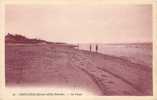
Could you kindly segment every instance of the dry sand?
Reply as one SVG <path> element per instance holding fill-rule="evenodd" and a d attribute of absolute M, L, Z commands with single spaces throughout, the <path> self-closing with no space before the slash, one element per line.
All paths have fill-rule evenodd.
<path fill-rule="evenodd" d="M 17 86 L 21 87 L 28 86 L 61 86 L 79 88 L 84 88 L 92 92 L 96 95 L 109 95 L 107 96 L 114 95 L 116 96 L 121 95 L 152 95 L 152 69 L 151 67 L 131 62 L 127 59 L 108 55 L 81 50 L 79 50 L 65 46 L 59 46 L 48 44 L 40 44 L 14 45 L 16 44 L 8 45 L 6 43 L 6 62 L 5 60 L 6 66 L 6 86 Z"/>

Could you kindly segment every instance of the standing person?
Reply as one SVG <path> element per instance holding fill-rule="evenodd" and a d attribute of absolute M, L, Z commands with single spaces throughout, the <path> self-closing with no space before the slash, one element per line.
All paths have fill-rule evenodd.
<path fill-rule="evenodd" d="M 98 45 L 96 43 L 96 52 L 98 52 Z"/>
<path fill-rule="evenodd" d="M 91 53 L 92 46 L 90 43 L 90 51 Z"/>
<path fill-rule="evenodd" d="M 79 42 L 77 45 L 77 49 L 79 49 Z"/>

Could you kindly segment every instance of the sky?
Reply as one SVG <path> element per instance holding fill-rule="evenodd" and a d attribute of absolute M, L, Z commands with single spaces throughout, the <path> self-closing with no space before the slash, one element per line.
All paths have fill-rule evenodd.
<path fill-rule="evenodd" d="M 124 43 L 147 42 L 152 42 L 152 5 L 61 5 L 57 5 L 6 5 L 5 10 L 5 33 L 21 34 L 27 36 L 25 37 L 42 39 L 54 42 L 80 43 Z"/>

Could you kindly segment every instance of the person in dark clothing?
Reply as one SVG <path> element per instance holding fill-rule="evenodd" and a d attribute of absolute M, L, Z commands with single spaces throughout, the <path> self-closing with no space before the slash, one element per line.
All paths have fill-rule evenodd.
<path fill-rule="evenodd" d="M 90 51 L 91 53 L 92 46 L 90 43 Z"/>
<path fill-rule="evenodd" d="M 96 52 L 98 52 L 98 45 L 96 43 Z"/>
<path fill-rule="evenodd" d="M 77 49 L 79 49 L 79 44 L 77 44 Z"/>

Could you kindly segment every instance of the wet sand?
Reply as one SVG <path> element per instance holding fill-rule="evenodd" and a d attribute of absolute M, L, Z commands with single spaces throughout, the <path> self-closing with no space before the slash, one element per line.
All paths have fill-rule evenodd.
<path fill-rule="evenodd" d="M 91 52 L 83 50 L 79 50 L 65 46 L 60 46 L 48 44 L 34 44 L 14 45 L 16 44 L 8 45 L 6 44 L 5 62 L 6 66 L 6 86 L 14 87 L 15 86 L 24 87 L 35 86 L 33 87 L 44 86 L 61 86 L 86 89 L 92 92 L 96 95 L 118 96 L 123 95 L 125 96 L 130 95 L 138 96 L 136 95 L 152 95 L 152 67 L 132 62 L 124 58 L 99 53 Z"/>

